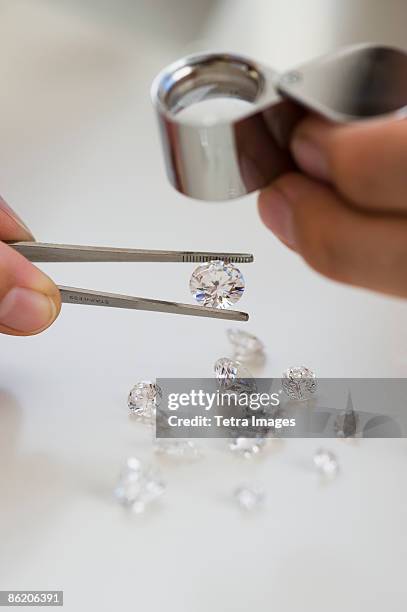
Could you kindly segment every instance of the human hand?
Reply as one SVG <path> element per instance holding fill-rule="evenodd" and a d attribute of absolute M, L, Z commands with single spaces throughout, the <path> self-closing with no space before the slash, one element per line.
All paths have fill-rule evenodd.
<path fill-rule="evenodd" d="M 19 336 L 27 336 L 36 334 L 46 329 L 55 320 L 59 313 L 61 305 L 59 291 L 53 282 L 43 273 L 10 247 L 0 241 L 0 333 Z M 17 216 L 0 197 L 0 240 L 16 241 L 33 240 L 31 233 Z"/>
<path fill-rule="evenodd" d="M 407 121 L 378 121 L 344 126 L 330 123 L 312 116 L 306 118 L 297 127 L 292 137 L 291 150 L 302 173 L 289 173 L 279 178 L 259 195 L 259 212 L 264 223 L 288 246 L 297 252 L 317 271 L 335 280 L 407 298 Z"/>

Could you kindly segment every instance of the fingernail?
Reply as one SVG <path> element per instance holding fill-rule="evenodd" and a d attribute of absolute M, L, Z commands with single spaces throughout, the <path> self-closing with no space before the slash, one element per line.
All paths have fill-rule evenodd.
<path fill-rule="evenodd" d="M 277 236 L 281 240 L 290 247 L 295 248 L 295 238 L 293 216 L 289 202 L 280 191 L 274 188 L 269 188 L 262 197 L 264 198 L 263 217 L 266 224 Z"/>
<path fill-rule="evenodd" d="M 306 139 L 299 137 L 300 138 L 295 138 L 291 144 L 291 151 L 297 163 L 302 170 L 315 177 L 324 180 L 329 180 L 330 176 L 329 166 L 325 154 L 312 142 Z"/>
<path fill-rule="evenodd" d="M 0 325 L 18 332 L 27 333 L 33 333 L 38 332 L 50 325 L 57 315 L 57 309 L 55 303 L 46 295 L 30 289 L 17 287 L 10 290 L 0 302 Z"/>
<path fill-rule="evenodd" d="M 31 231 L 27 226 L 12 208 L 5 202 L 1 196 L 0 197 L 0 209 L 4 212 L 18 225 L 26 232 L 32 237 L 33 237 L 33 235 Z"/>

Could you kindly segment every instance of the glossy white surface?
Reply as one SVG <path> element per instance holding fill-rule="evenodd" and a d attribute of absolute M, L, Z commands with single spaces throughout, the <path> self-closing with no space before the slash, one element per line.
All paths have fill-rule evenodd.
<path fill-rule="evenodd" d="M 161 465 L 169 489 L 161 505 L 145 519 L 130 521 L 111 498 L 121 462 L 130 452 L 146 459 L 151 455 L 150 431 L 127 420 L 126 393 L 137 380 L 165 376 L 210 376 L 214 360 L 228 352 L 225 322 L 66 305 L 56 326 L 35 339 L 0 337 L 0 516 L 0 589 L 65 589 L 65 610 L 220 611 L 279 610 L 398 612 L 405 609 L 406 538 L 405 534 L 407 442 L 401 440 L 330 443 L 341 464 L 341 477 L 329 487 L 320 487 L 310 466 L 318 441 L 290 441 L 276 446 L 264 460 L 248 464 L 215 447 L 197 464 L 177 467 Z M 238 306 L 252 314 L 246 329 L 261 337 L 269 352 L 265 375 L 278 375 L 288 366 L 303 362 L 322 376 L 406 376 L 407 306 L 404 302 L 337 285 L 319 277 L 272 237 L 257 218 L 255 196 L 224 204 L 208 204 L 186 200 L 168 187 L 148 92 L 151 79 L 162 66 L 184 53 L 211 46 L 250 54 L 280 69 L 344 43 L 367 39 L 402 44 L 407 13 L 404 2 L 237 1 L 214 4 L 207 20 L 174 34 L 170 12 L 158 3 L 155 17 L 144 7 L 110 18 L 93 2 L 81 11 L 79 3 L 3 0 L 1 8 L 0 190 L 42 241 L 159 248 L 254 251 L 257 263 L 243 267 L 248 289 Z M 188 280 L 194 265 L 51 265 L 43 266 L 59 283 L 190 302 Z M 261 483 L 268 492 L 268 507 L 256 517 L 242 517 L 230 498 L 236 485 L 253 481 Z"/>

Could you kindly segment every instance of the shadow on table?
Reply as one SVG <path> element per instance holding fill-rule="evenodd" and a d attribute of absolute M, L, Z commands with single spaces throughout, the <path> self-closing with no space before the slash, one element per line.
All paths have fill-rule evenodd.
<path fill-rule="evenodd" d="M 22 430 L 23 416 L 22 407 L 14 396 L 6 390 L 0 388 L 0 494 L 1 498 L 0 511 L 0 575 L 3 575 L 2 566 L 10 573 L 10 567 L 17 566 L 23 557 L 35 556 L 36 549 L 44 537 L 44 533 L 53 528 L 62 509 L 66 508 L 74 497 L 73 492 L 83 487 L 83 479 L 73 467 L 62 463 L 51 454 L 19 451 L 19 442 Z"/>

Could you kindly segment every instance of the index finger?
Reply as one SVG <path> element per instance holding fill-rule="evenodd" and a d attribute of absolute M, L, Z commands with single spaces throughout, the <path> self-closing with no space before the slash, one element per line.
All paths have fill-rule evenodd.
<path fill-rule="evenodd" d="M 292 139 L 292 152 L 299 166 L 308 174 L 331 183 L 342 196 L 351 204 L 364 209 L 370 209 L 386 212 L 407 212 L 407 120 L 381 120 L 345 125 L 334 124 L 315 117 L 309 117 L 298 125 Z"/>

